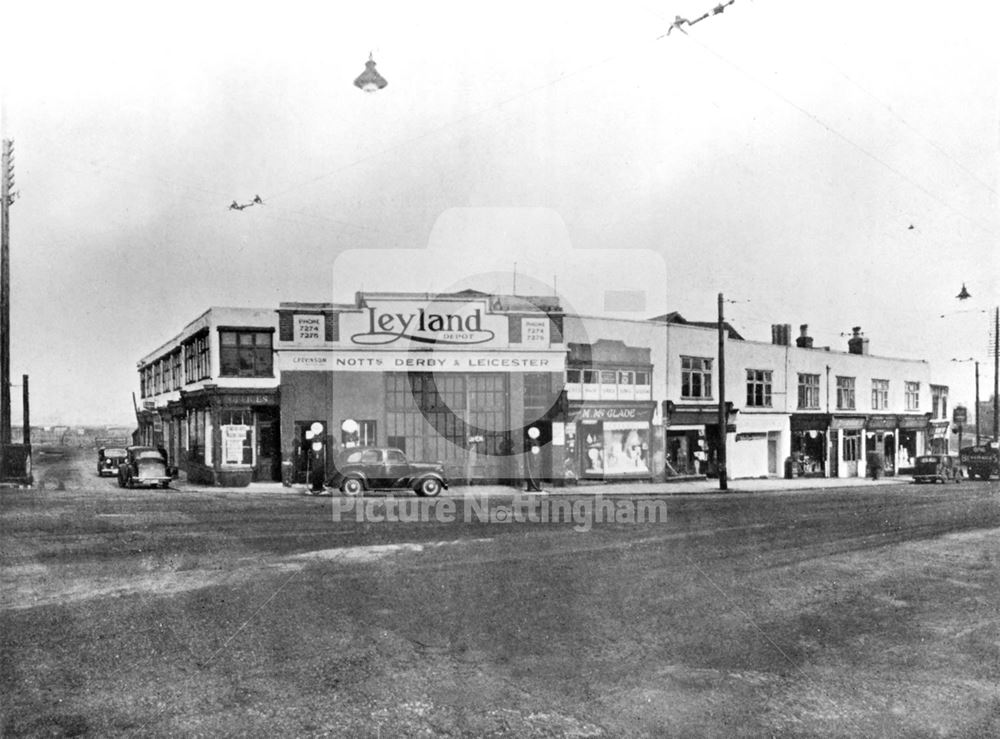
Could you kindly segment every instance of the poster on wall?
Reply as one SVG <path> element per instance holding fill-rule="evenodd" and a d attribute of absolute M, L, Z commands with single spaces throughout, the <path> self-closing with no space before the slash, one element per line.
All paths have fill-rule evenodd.
<path fill-rule="evenodd" d="M 222 463 L 228 465 L 251 464 L 249 454 L 251 450 L 249 442 L 251 427 L 244 425 L 227 425 L 221 427 L 222 433 Z"/>

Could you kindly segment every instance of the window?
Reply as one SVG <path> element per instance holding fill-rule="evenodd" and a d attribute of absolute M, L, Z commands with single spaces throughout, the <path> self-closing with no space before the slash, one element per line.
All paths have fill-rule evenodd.
<path fill-rule="evenodd" d="M 906 410 L 919 410 L 919 402 L 920 382 L 905 382 L 905 398 Z"/>
<path fill-rule="evenodd" d="M 209 359 L 209 341 L 207 333 L 202 333 L 185 343 L 183 347 L 184 359 L 184 366 L 186 382 L 190 383 L 210 377 L 211 369 Z"/>
<path fill-rule="evenodd" d="M 681 397 L 686 398 L 711 398 L 712 358 L 686 357 L 681 356 L 681 376 L 682 380 Z"/>
<path fill-rule="evenodd" d="M 219 330 L 220 345 L 220 377 L 273 377 L 272 332 L 257 330 Z"/>
<path fill-rule="evenodd" d="M 772 371 L 748 369 L 746 372 L 747 380 L 747 399 L 746 403 L 748 406 L 767 407 L 771 407 L 772 377 Z"/>
<path fill-rule="evenodd" d="M 222 450 L 222 465 L 253 465 L 254 436 L 253 413 L 248 410 L 225 410 L 220 412 L 220 427 Z"/>
<path fill-rule="evenodd" d="M 931 385 L 933 412 L 933 417 L 937 419 L 946 419 L 948 411 L 947 407 L 948 397 L 948 386 L 943 386 Z"/>
<path fill-rule="evenodd" d="M 843 431 L 843 460 L 846 462 L 858 461 L 860 458 L 860 431 Z"/>
<path fill-rule="evenodd" d="M 172 354 L 172 359 L 174 378 L 174 389 L 178 389 L 183 386 L 182 367 L 182 354 L 179 349 Z"/>
<path fill-rule="evenodd" d="M 387 462 L 393 464 L 405 464 L 407 460 L 403 452 L 397 449 L 389 449 L 386 454 Z"/>
<path fill-rule="evenodd" d="M 820 406 L 820 376 L 817 374 L 812 374 L 798 373 L 798 409 L 818 409 Z"/>
<path fill-rule="evenodd" d="M 140 390 L 140 397 L 146 398 L 148 394 L 148 389 L 146 368 L 145 367 L 139 370 Z"/>
<path fill-rule="evenodd" d="M 346 418 L 341 424 L 341 443 L 343 447 L 362 446 L 372 446 L 377 443 L 376 434 L 377 425 L 375 420 L 356 420 L 357 430 L 352 432 L 347 431 L 343 428 Z"/>
<path fill-rule="evenodd" d="M 837 408 L 841 410 L 851 410 L 855 409 L 855 377 L 848 377 L 836 376 L 837 400 Z"/>
<path fill-rule="evenodd" d="M 872 397 L 871 406 L 872 410 L 885 410 L 888 408 L 889 386 L 889 380 L 883 379 L 872 379 Z"/>

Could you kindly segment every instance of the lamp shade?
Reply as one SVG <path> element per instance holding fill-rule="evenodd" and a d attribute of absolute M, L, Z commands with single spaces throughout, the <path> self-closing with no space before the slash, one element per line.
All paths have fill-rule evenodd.
<path fill-rule="evenodd" d="M 365 63 L 366 69 L 354 80 L 354 85 L 365 92 L 374 92 L 383 88 L 387 85 L 387 81 L 380 75 L 376 69 L 376 64 L 370 54 L 369 60 Z"/>

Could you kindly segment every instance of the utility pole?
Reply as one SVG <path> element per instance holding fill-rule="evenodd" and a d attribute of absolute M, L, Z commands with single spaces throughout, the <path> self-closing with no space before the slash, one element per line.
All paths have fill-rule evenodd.
<path fill-rule="evenodd" d="M 979 361 L 975 361 L 975 416 L 975 428 L 976 446 L 980 445 L 980 397 L 979 374 Z"/>
<path fill-rule="evenodd" d="M 7 448 L 11 441 L 11 395 L 10 372 L 10 307 L 9 212 L 13 182 L 13 140 L 2 139 L 2 157 L 0 157 L 0 478 L 6 474 L 6 462 Z"/>
<path fill-rule="evenodd" d="M 1000 391 L 1000 305 L 995 307 L 995 319 L 993 337 L 994 365 L 993 414 L 994 412 L 993 435 L 994 442 L 1000 442 L 1000 397 L 997 396 Z"/>
<path fill-rule="evenodd" d="M 725 346 L 724 311 L 724 297 L 721 291 L 718 295 L 718 372 L 719 376 L 718 383 L 719 392 L 718 413 L 719 439 L 718 455 L 719 489 L 725 492 L 728 488 L 726 451 L 727 433 L 727 419 L 725 395 Z"/>

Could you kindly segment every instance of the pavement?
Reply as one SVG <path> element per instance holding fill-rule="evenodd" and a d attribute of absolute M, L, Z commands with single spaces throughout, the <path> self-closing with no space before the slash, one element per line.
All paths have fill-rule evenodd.
<path fill-rule="evenodd" d="M 693 476 L 666 482 L 591 482 L 561 486 L 546 485 L 540 494 L 581 496 L 590 495 L 664 496 L 784 492 L 865 486 L 870 487 L 909 484 L 913 482 L 911 476 L 883 477 L 877 480 L 866 478 L 754 478 L 730 480 L 726 491 L 719 490 L 719 480 Z M 279 482 L 255 482 L 246 487 L 227 488 L 189 483 L 182 477 L 171 484 L 172 489 L 180 491 L 224 492 L 251 495 L 261 494 L 310 495 L 309 486 L 304 484 L 285 486 Z M 509 497 L 528 492 L 522 487 L 486 484 L 482 485 L 452 485 L 441 493 L 442 497 L 469 498 Z M 337 490 L 325 490 L 324 495 L 341 495 Z M 368 495 L 383 495 L 382 490 Z"/>

